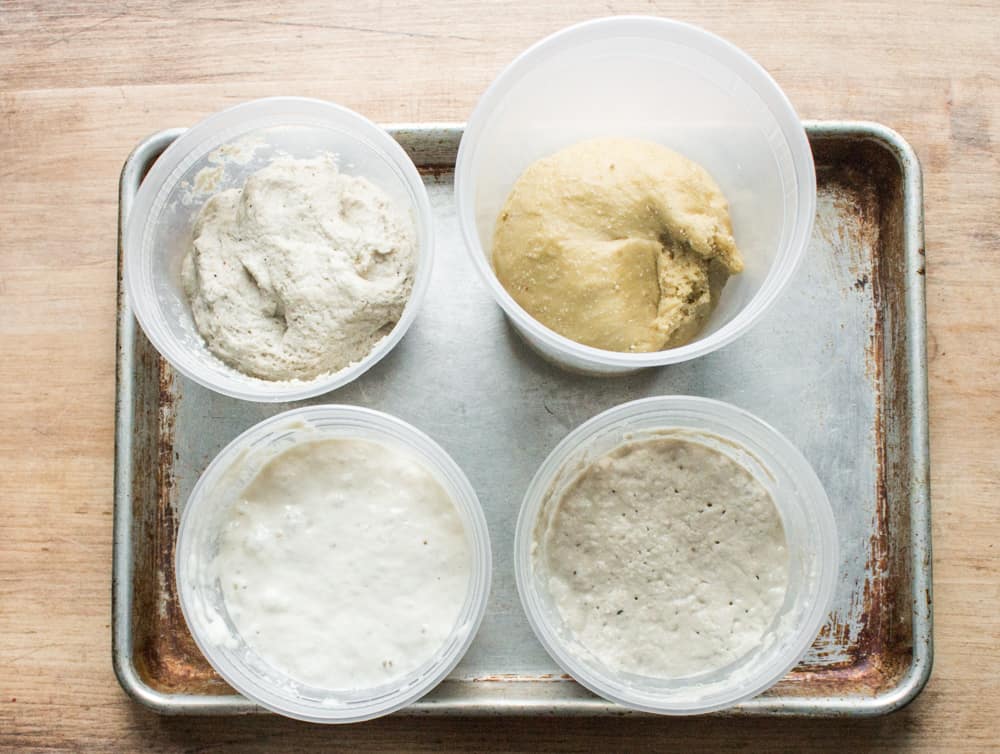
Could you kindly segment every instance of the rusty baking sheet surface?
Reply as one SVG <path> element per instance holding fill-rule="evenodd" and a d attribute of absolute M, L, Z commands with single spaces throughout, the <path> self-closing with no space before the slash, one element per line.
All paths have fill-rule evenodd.
<path fill-rule="evenodd" d="M 810 460 L 826 487 L 837 517 L 842 551 L 841 578 L 830 617 L 804 660 L 773 689 L 725 714 L 816 715 L 873 715 L 899 708 L 918 694 L 929 676 L 932 654 L 922 201 L 919 164 L 902 138 L 878 124 L 828 122 L 807 124 L 817 166 L 819 193 L 817 219 L 806 262 L 776 308 L 750 333 L 725 349 L 689 363 L 611 380 L 568 375 L 540 360 L 514 336 L 488 293 L 479 283 L 461 245 L 452 200 L 452 170 L 462 128 L 448 125 L 406 126 L 391 129 L 423 172 L 437 220 L 437 259 L 430 292 L 414 326 L 393 353 L 353 384 L 315 401 L 369 405 L 395 414 L 426 431 L 454 456 L 476 487 L 488 517 L 494 553 L 494 582 L 486 618 L 471 649 L 449 678 L 424 699 L 401 713 L 502 714 L 632 714 L 589 693 L 563 674 L 534 638 L 518 602 L 511 563 L 514 524 L 522 493 L 542 459 L 571 428 L 614 404 L 652 394 L 685 393 L 724 399 L 754 412 L 786 434 Z M 212 393 L 175 374 L 144 338 L 119 287 L 118 379 L 113 610 L 114 665 L 127 693 L 160 712 L 234 714 L 261 711 L 224 684 L 202 657 L 189 634 L 176 599 L 173 562 L 177 517 L 198 475 L 221 448 L 248 426 L 289 406 L 246 403 Z M 123 223 L 142 177 L 179 131 L 157 133 L 138 147 L 124 166 L 119 220 Z"/>

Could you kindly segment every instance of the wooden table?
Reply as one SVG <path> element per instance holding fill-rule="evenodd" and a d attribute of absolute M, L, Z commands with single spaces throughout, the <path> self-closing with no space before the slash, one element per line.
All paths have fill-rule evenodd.
<path fill-rule="evenodd" d="M 492 4 L 408 2 L 337 8 L 317 0 L 286 4 L 107 2 L 32 3 L 0 0 L 0 613 L 0 746 L 11 750 L 278 749 L 345 746 L 357 750 L 659 749 L 673 746 L 687 751 L 909 748 L 931 752 L 995 747 L 1000 668 L 1000 485 L 997 474 L 1000 437 L 1000 79 L 1000 25 L 990 2 L 777 2 L 582 2 L 559 8 L 535 1 L 504 8 Z M 571 22 L 621 11 L 668 15 L 702 25 L 738 43 L 772 72 L 805 118 L 869 118 L 895 127 L 916 147 L 925 172 L 933 496 L 936 665 L 930 685 L 912 706 L 888 718 L 864 721 L 729 720 L 388 719 L 335 730 L 267 717 L 236 719 L 162 719 L 128 701 L 115 682 L 110 661 L 110 585 L 114 393 L 117 177 L 124 158 L 140 138 L 166 126 L 184 126 L 236 102 L 267 95 L 298 94 L 334 100 L 381 121 L 460 121 L 499 70 L 531 42 Z"/>

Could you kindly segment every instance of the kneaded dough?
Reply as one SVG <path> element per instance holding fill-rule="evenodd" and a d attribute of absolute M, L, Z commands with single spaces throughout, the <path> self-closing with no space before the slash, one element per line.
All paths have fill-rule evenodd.
<path fill-rule="evenodd" d="M 364 178 L 341 173 L 332 154 L 309 159 L 278 158 L 248 178 L 243 189 L 228 189 L 212 196 L 203 207 L 194 227 L 192 246 L 182 265 L 182 279 L 197 327 L 212 352 L 225 363 L 247 375 L 271 381 L 306 380 L 341 369 L 365 357 L 398 321 L 412 288 L 415 235 L 412 221 L 383 191 Z"/>
<path fill-rule="evenodd" d="M 516 182 L 498 218 L 494 234 L 493 265 L 500 283 L 530 315 L 551 329 L 579 343 L 607 350 L 647 352 L 683 345 L 697 334 L 714 308 L 727 278 L 743 270 L 742 258 L 734 242 L 726 199 L 708 172 L 698 164 L 658 144 L 638 139 L 604 138 L 581 142 L 531 164 Z"/>
<path fill-rule="evenodd" d="M 587 466 L 557 499 L 548 501 L 534 533 L 534 565 L 573 637 L 610 669 L 655 677 L 678 677 L 722 667 L 760 645 L 782 606 L 787 587 L 789 568 L 786 538 L 780 515 L 770 494 L 746 469 L 722 453 L 698 442 L 665 437 L 625 443 Z"/>

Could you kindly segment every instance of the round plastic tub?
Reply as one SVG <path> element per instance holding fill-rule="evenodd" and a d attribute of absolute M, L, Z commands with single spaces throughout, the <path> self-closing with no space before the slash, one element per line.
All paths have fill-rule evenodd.
<path fill-rule="evenodd" d="M 399 341 L 414 320 L 430 280 L 433 252 L 433 227 L 429 200 L 420 176 L 406 153 L 384 130 L 357 113 L 328 102 L 294 97 L 275 97 L 248 102 L 210 116 L 183 134 L 160 155 L 141 184 L 128 218 L 124 239 L 124 279 L 128 298 L 137 319 L 152 344 L 182 374 L 212 390 L 241 399 L 266 402 L 291 401 L 322 394 L 351 382 L 384 357 Z M 225 189 L 242 187 L 248 177 L 267 165 L 279 152 L 303 159 L 325 152 L 336 154 L 343 172 L 365 177 L 411 214 L 418 242 L 412 293 L 397 324 L 365 358 L 339 371 L 307 380 L 275 382 L 249 377 L 223 363 L 210 352 L 196 328 L 181 281 L 181 263 L 191 243 L 193 225 L 205 201 L 212 194 Z"/>
<path fill-rule="evenodd" d="M 419 430 L 390 415 L 364 408 L 335 405 L 318 405 L 291 410 L 259 423 L 232 441 L 210 464 L 193 489 L 181 516 L 176 555 L 176 578 L 181 608 L 197 645 L 216 671 L 233 687 L 254 702 L 283 715 L 312 722 L 347 723 L 382 716 L 410 704 L 436 686 L 459 662 L 474 638 L 483 617 L 491 584 L 491 551 L 485 518 L 474 490 L 461 470 L 444 450 Z M 297 443 L 328 438 L 360 438 L 396 447 L 417 457 L 448 492 L 463 522 L 470 547 L 472 566 L 467 594 L 458 618 L 448 638 L 435 655 L 409 675 L 375 688 L 336 691 L 303 686 L 266 663 L 243 641 L 228 616 L 219 582 L 211 580 L 209 564 L 218 550 L 218 536 L 227 511 L 266 461 Z M 329 652 L 339 651 L 336 645 L 330 645 Z"/>
<path fill-rule="evenodd" d="M 456 162 L 455 191 L 460 228 L 475 268 L 520 335 L 543 356 L 571 370 L 600 374 L 618 374 L 688 360 L 720 348 L 743 334 L 771 307 L 799 264 L 810 236 L 817 198 L 812 154 L 802 124 L 782 90 L 761 66 L 729 42 L 694 26 L 661 18 L 619 17 L 586 22 L 560 31 L 529 48 L 503 71 L 481 98 L 468 121 Z M 653 353 L 619 353 L 580 345 L 541 325 L 516 303 L 496 278 L 491 265 L 492 239 L 496 219 L 516 179 L 534 161 L 580 140 L 602 136 L 637 137 L 658 142 L 702 164 L 717 181 L 729 202 L 735 237 L 747 267 L 727 283 L 717 308 L 698 338 L 685 346 Z"/>
<path fill-rule="evenodd" d="M 745 411 L 724 402 L 685 396 L 652 397 L 624 404 L 594 417 L 570 433 L 545 460 L 527 490 L 515 532 L 515 569 L 519 593 L 530 624 L 547 651 L 567 673 L 598 695 L 625 706 L 650 712 L 679 715 L 705 713 L 729 707 L 763 692 L 785 675 L 809 649 L 829 611 L 839 565 L 837 530 L 831 507 L 820 481 L 798 450 L 773 428 Z M 532 562 L 533 534 L 546 505 L 558 501 L 567 486 L 587 464 L 623 443 L 666 431 L 710 446 L 742 464 L 769 491 L 781 515 L 789 552 L 789 581 L 784 603 L 765 637 L 754 651 L 722 668 L 680 678 L 662 679 L 612 671 L 576 642 L 563 622 Z"/>

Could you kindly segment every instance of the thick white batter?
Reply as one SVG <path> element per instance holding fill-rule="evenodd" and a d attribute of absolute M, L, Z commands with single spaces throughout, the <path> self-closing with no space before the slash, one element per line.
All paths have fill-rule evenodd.
<path fill-rule="evenodd" d="M 547 584 L 559 612 L 576 639 L 610 669 L 663 678 L 677 677 L 717 668 L 738 659 L 760 642 L 783 602 L 788 580 L 786 541 L 780 516 L 768 492 L 746 469 L 723 454 L 697 442 L 665 437 L 638 441 L 619 446 L 584 469 L 559 499 L 544 509 L 535 532 L 534 567 Z"/>
<path fill-rule="evenodd" d="M 341 174 L 331 154 L 309 159 L 279 158 L 247 179 L 244 188 L 222 191 L 206 201 L 195 224 L 191 250 L 183 261 L 182 278 L 197 328 L 211 351 L 224 362 L 247 375 L 269 380 L 306 380 L 341 369 L 364 358 L 398 321 L 412 289 L 412 272 L 416 245 L 413 224 L 406 212 L 392 204 L 387 194 L 364 178 Z"/>
<path fill-rule="evenodd" d="M 395 679 L 419 667 L 441 647 L 456 623 L 470 583 L 471 552 L 459 514 L 449 496 L 422 463 L 403 451 L 371 441 L 326 439 L 297 445 L 268 462 L 245 489 L 241 501 L 233 507 L 221 533 L 219 553 L 211 564 L 222 586 L 225 606 L 240 634 L 261 658 L 301 683 L 326 689 L 368 688 Z"/>

